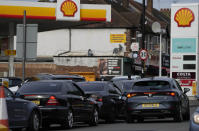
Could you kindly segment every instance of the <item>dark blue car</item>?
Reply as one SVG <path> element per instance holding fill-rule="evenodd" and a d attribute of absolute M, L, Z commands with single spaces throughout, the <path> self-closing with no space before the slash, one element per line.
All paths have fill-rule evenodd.
<path fill-rule="evenodd" d="M 199 106 L 193 114 L 190 121 L 190 131 L 199 131 Z"/>
<path fill-rule="evenodd" d="M 41 121 L 41 117 L 40 110 L 39 110 L 37 105 L 32 102 L 22 99 L 16 97 L 8 88 L 4 88 L 5 95 L 6 99 L 8 115 L 9 127 L 13 131 L 18 131 L 24 129 L 22 128 L 26 128 L 29 131 L 38 131 L 40 127 Z"/>

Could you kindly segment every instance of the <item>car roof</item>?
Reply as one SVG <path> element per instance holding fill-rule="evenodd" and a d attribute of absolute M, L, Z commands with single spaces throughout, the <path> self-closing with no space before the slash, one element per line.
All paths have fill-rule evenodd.
<path fill-rule="evenodd" d="M 127 82 L 134 82 L 138 81 L 134 79 L 128 80 L 130 79 L 123 79 L 125 80 L 113 81 L 113 83 L 118 82 L 124 82 L 122 83 Z"/>
<path fill-rule="evenodd" d="M 71 80 L 40 80 L 36 81 L 31 81 L 26 83 L 38 83 L 42 82 L 46 83 L 50 82 L 54 83 L 52 82 L 58 82 L 62 83 L 69 82 L 73 83 L 73 81 Z"/>
<path fill-rule="evenodd" d="M 111 81 L 115 80 L 124 79 L 122 80 L 127 79 L 128 79 L 128 76 L 116 76 L 112 78 Z M 131 75 L 131 79 L 141 79 L 141 76 L 137 75 Z"/>
<path fill-rule="evenodd" d="M 165 77 L 151 77 L 147 78 L 143 78 L 136 81 L 136 82 L 145 81 L 166 81 L 170 82 L 174 79 L 173 78 Z"/>
<path fill-rule="evenodd" d="M 38 74 L 35 76 L 46 76 L 52 78 L 64 78 L 62 77 L 69 78 L 79 78 L 86 79 L 83 77 L 78 75 L 72 74 L 48 74 L 42 73 L 44 74 L 40 73 L 42 74 Z"/>
<path fill-rule="evenodd" d="M 76 82 L 81 84 L 82 83 L 87 83 L 90 84 L 88 83 L 100 84 L 105 83 L 103 84 L 112 83 L 108 81 L 85 81 L 83 82 Z"/>
<path fill-rule="evenodd" d="M 21 78 L 17 77 L 0 77 L 1 80 L 1 78 L 12 79 L 17 79 L 21 80 Z"/>

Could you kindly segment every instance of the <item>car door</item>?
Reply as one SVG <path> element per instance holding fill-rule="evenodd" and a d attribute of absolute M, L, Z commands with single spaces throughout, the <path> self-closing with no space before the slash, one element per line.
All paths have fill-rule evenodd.
<path fill-rule="evenodd" d="M 16 99 L 14 95 L 9 89 L 5 88 L 4 87 L 5 91 L 5 95 L 6 99 L 7 107 L 8 114 L 9 124 L 11 127 L 15 127 L 20 126 L 18 127 L 24 126 L 26 119 L 27 121 L 26 116 L 26 112 L 27 112 L 25 108 L 26 106 L 26 102 L 24 100 L 17 98 Z"/>
<path fill-rule="evenodd" d="M 74 116 L 77 121 L 83 119 L 88 116 L 86 109 L 86 106 L 87 102 L 84 97 L 84 95 L 80 89 L 78 88 L 76 84 L 72 83 L 68 84 L 70 85 L 70 88 L 68 92 L 68 99 L 70 102 L 71 103 L 74 115 Z"/>
<path fill-rule="evenodd" d="M 80 100 L 82 100 L 82 106 L 80 112 L 82 117 L 83 116 L 85 117 L 83 118 L 88 118 L 90 115 L 93 109 L 94 104 L 93 101 L 92 101 L 88 98 L 86 98 L 84 92 L 83 91 L 77 84 L 73 83 L 73 85 L 76 90 L 76 92 L 79 92 L 77 94 L 82 98 L 84 98 Z"/>
<path fill-rule="evenodd" d="M 110 82 L 108 85 L 108 89 L 109 95 L 115 102 L 116 111 L 117 115 L 119 115 L 123 114 L 123 113 L 125 109 L 125 104 L 124 106 L 125 102 L 122 98 L 121 92 L 112 84 Z"/>
<path fill-rule="evenodd" d="M 178 90 L 180 92 L 180 96 L 182 108 L 184 112 L 188 109 L 186 108 L 189 108 L 189 100 L 187 96 L 183 91 L 181 87 L 177 81 L 175 79 L 174 81 L 174 85 Z"/>

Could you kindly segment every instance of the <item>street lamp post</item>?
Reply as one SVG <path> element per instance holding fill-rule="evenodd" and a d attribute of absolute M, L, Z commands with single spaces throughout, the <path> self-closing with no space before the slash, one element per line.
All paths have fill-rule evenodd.
<path fill-rule="evenodd" d="M 142 33 L 142 47 L 141 45 L 142 49 L 145 49 L 145 0 L 143 0 L 142 4 L 143 8 L 142 13 L 142 21 L 141 25 Z M 145 75 L 145 62 L 146 61 L 142 60 L 142 77 L 146 76 Z"/>

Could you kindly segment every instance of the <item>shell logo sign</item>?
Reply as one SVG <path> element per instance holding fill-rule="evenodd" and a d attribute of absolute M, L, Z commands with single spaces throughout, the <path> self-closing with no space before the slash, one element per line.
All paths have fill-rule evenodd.
<path fill-rule="evenodd" d="M 64 1 L 61 5 L 61 9 L 60 9 L 62 13 L 63 11 L 63 15 L 66 16 L 73 17 L 77 11 L 78 10 L 77 7 L 76 3 L 70 0 L 68 0 Z"/>
<path fill-rule="evenodd" d="M 195 18 L 194 15 L 194 14 L 190 9 L 186 8 L 183 8 L 179 9 L 176 13 L 174 17 L 174 19 L 177 23 L 179 28 L 180 27 L 190 27 L 192 22 L 193 22 Z"/>
<path fill-rule="evenodd" d="M 59 20 L 64 21 L 62 20 L 71 21 L 80 21 L 80 0 L 58 0 L 57 3 L 56 16 L 56 20 Z"/>

